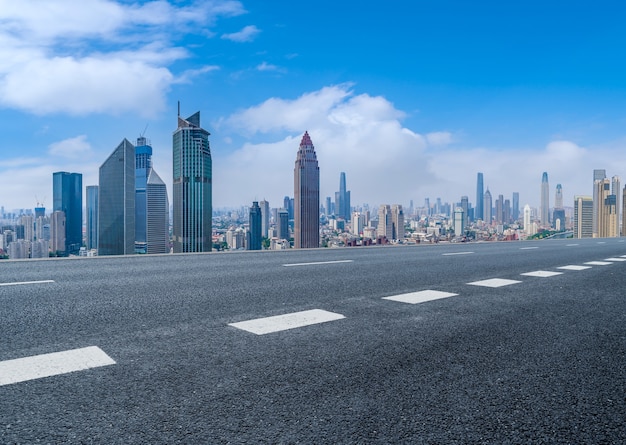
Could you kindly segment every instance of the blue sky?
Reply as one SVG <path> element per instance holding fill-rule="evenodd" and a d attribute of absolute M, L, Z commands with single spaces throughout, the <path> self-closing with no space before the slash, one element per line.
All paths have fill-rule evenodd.
<path fill-rule="evenodd" d="M 36 199 L 52 206 L 52 172 L 62 170 L 84 173 L 84 185 L 97 184 L 98 168 L 123 138 L 133 141 L 144 131 L 154 147 L 154 167 L 171 189 L 171 140 L 179 99 L 184 117 L 200 110 L 203 127 L 212 133 L 214 207 L 235 207 L 266 198 L 274 207 L 293 192 L 293 164 L 302 133 L 308 129 L 319 156 L 322 199 L 338 190 L 339 173 L 345 170 L 353 204 L 421 203 L 427 198 L 456 202 L 465 194 L 475 203 L 476 172 L 482 171 L 492 195 L 520 193 L 520 205 L 539 206 L 541 173 L 548 171 L 553 202 L 556 183 L 562 183 L 566 205 L 571 205 L 574 195 L 592 193 L 592 169 L 601 168 L 626 180 L 626 68 L 623 20 L 626 9 L 620 2 L 554 2 L 438 1 L 348 2 L 236 1 L 165 1 L 59 0 L 52 2 L 0 0 L 0 203 L 6 210 L 35 207 Z"/>

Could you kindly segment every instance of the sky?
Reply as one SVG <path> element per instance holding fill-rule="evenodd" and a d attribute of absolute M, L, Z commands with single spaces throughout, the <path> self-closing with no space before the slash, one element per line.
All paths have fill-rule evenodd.
<path fill-rule="evenodd" d="M 7 210 L 35 207 L 38 202 L 52 209 L 52 172 L 61 171 L 83 173 L 83 186 L 98 184 L 98 168 L 122 140 L 145 136 L 153 143 L 153 166 L 172 191 L 172 134 L 176 129 L 178 101 L 183 118 L 200 111 L 202 127 L 209 131 L 213 163 L 213 208 L 237 208 L 265 198 L 273 208 L 282 206 L 284 196 L 293 196 L 293 166 L 303 132 L 308 130 L 319 158 L 322 202 L 338 190 L 340 172 L 345 172 L 352 205 L 393 203 L 423 205 L 425 198 L 456 203 L 466 194 L 472 204 L 476 203 L 476 173 L 483 172 L 485 185 L 494 197 L 520 192 L 520 206 L 539 207 L 542 172 L 548 172 L 552 205 L 557 184 L 562 184 L 565 204 L 571 206 L 575 195 L 592 195 L 593 169 L 605 169 L 608 176 L 619 175 L 626 183 L 626 33 L 622 30 L 626 7 L 617 1 L 578 2 L 530 1 L 526 2 L 425 0 L 314 2 L 231 0 L 171 1 L 55 0 L 0 1 L 0 205 Z"/>

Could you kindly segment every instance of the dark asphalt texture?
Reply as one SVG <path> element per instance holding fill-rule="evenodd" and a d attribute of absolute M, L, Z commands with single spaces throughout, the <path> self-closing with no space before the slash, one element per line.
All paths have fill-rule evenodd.
<path fill-rule="evenodd" d="M 523 273 L 626 255 L 626 244 L 620 239 L 608 239 L 331 249 L 278 252 L 252 252 L 0 262 L 0 282 L 54 279 L 55 283 L 0 287 L 0 361 L 96 345 L 118 364 L 0 387 L 0 444 L 363 444 L 405 443 L 410 444 L 626 444 L 626 261 L 545 278 L 519 276 Z M 229 323 L 309 309 L 322 309 L 343 314 L 346 319 L 259 336 L 231 327 Z M 454 292 L 459 296 L 413 305 L 381 299 L 388 296 L 427 289 Z M 499 288 L 474 287 L 466 283 L 490 278 L 515 279 L 523 283 Z M 282 264 L 353 259 L 350 263 L 287 267 Z M 454 256 L 443 255 L 463 251 L 474 253 Z"/>

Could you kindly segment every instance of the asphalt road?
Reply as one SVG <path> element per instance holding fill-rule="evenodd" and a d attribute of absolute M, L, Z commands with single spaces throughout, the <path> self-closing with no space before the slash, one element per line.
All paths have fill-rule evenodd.
<path fill-rule="evenodd" d="M 372 443 L 459 444 L 498 443 L 626 443 L 626 260 L 626 244 L 620 239 L 609 239 L 302 250 L 282 252 L 254 252 L 0 262 L 0 377 L 15 360 L 97 346 L 114 364 L 0 385 L 0 444 L 70 443 L 75 444 Z M 341 319 L 260 335 L 234 327 L 234 323 L 316 309 L 342 315 Z M 412 305 L 385 298 L 428 290 L 456 295 Z M 514 280 L 510 285 L 492 288 L 471 283 L 489 279 Z"/>

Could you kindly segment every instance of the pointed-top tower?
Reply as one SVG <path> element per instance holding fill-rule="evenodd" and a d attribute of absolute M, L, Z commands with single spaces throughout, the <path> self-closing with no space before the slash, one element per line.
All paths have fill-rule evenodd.
<path fill-rule="evenodd" d="M 309 134 L 305 131 L 300 144 L 295 163 L 294 174 L 294 248 L 319 248 L 319 191 L 320 187 L 319 172 L 319 167 L 314 147 Z"/>

